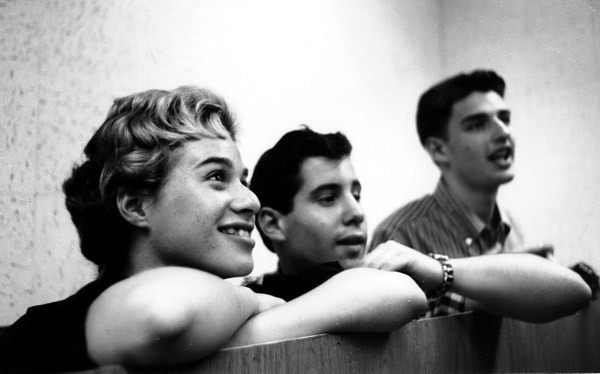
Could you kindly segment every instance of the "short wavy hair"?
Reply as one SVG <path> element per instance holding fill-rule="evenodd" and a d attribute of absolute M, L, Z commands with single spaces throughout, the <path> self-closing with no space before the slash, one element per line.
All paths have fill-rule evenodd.
<path fill-rule="evenodd" d="M 490 70 L 475 70 L 469 73 L 462 73 L 451 77 L 435 85 L 422 94 L 418 103 L 416 118 L 417 130 L 421 144 L 425 146 L 425 141 L 430 137 L 447 138 L 447 127 L 450 116 L 452 112 L 452 108 L 455 103 L 465 98 L 473 92 L 486 92 L 493 91 L 504 97 L 505 88 L 506 88 L 504 79 L 494 71 Z"/>
<path fill-rule="evenodd" d="M 255 193 L 263 207 L 269 207 L 275 209 L 283 214 L 287 214 L 293 210 L 293 201 L 294 197 L 302 186 L 302 181 L 299 175 L 302 164 L 308 157 L 323 157 L 333 160 L 339 160 L 346 156 L 350 156 L 353 147 L 346 136 L 340 132 L 325 134 L 315 132 L 306 126 L 300 129 L 288 132 L 270 149 L 265 152 L 259 159 L 254 169 L 249 188 Z M 256 225 L 264 244 L 269 250 L 274 251 L 271 241 L 263 232 L 258 219 Z"/>
<path fill-rule="evenodd" d="M 192 86 L 183 86 L 171 91 L 161 90 L 151 90 L 116 99 L 110 109 L 105 121 L 92 137 L 84 149 L 85 160 L 73 168 L 71 176 L 63 183 L 63 190 L 66 196 L 66 206 L 77 229 L 83 255 L 98 266 L 100 273 L 107 268 L 116 269 L 125 266 L 128 258 L 128 241 L 132 226 L 124 220 L 117 209 L 116 200 L 119 191 L 134 191 L 151 197 L 160 190 L 171 167 L 177 156 L 177 149 L 187 142 L 207 138 L 229 138 L 236 140 L 236 128 L 235 119 L 224 100 L 208 90 Z"/>

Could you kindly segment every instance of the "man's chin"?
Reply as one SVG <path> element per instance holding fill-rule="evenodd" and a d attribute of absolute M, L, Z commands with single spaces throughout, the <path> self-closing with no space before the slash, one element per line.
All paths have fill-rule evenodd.
<path fill-rule="evenodd" d="M 488 174 L 479 181 L 479 186 L 487 188 L 497 188 L 512 181 L 515 177 L 515 173 L 511 170 L 506 170 L 502 171 L 497 171 L 493 173 Z"/>
<path fill-rule="evenodd" d="M 352 267 L 356 267 L 356 263 L 360 263 L 365 254 L 366 250 L 366 245 L 354 245 L 352 246 L 344 246 L 343 255 L 339 257 L 343 259 L 338 261 L 341 263 L 344 268 Z M 347 263 L 348 267 L 344 265 Z"/>
<path fill-rule="evenodd" d="M 352 259 L 346 258 L 339 261 L 340 265 L 345 269 L 355 268 L 362 267 L 362 257 L 360 258 L 356 258 Z"/>
<path fill-rule="evenodd" d="M 515 177 L 515 173 L 513 172 L 508 172 L 499 177 L 499 183 L 500 185 L 508 183 L 512 181 Z"/>

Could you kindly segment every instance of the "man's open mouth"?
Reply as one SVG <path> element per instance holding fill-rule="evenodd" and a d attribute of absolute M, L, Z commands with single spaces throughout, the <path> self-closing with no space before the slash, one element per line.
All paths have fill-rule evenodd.
<path fill-rule="evenodd" d="M 361 245 L 366 243 L 366 237 L 362 235 L 352 235 L 339 239 L 336 244 L 343 245 Z"/>
<path fill-rule="evenodd" d="M 488 157 L 489 160 L 495 162 L 505 162 L 511 160 L 513 156 L 513 151 L 512 147 L 502 147 L 490 154 Z"/>

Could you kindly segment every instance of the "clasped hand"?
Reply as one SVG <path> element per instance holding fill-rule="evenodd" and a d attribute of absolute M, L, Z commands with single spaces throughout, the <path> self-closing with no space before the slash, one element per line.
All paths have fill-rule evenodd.
<path fill-rule="evenodd" d="M 424 290 L 431 289 L 437 289 L 441 284 L 443 277 L 443 271 L 440 263 L 436 260 L 411 248 L 394 241 L 388 241 L 379 245 L 370 252 L 365 255 L 363 259 L 348 263 L 342 265 L 346 267 L 366 267 L 389 271 L 395 271 L 407 274 Z"/>

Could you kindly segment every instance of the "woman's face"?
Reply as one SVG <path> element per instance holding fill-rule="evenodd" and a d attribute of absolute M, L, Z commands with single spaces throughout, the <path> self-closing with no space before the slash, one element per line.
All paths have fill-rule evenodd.
<path fill-rule="evenodd" d="M 188 142 L 179 149 L 175 161 L 163 187 L 147 204 L 146 210 L 148 227 L 147 253 L 153 266 L 186 266 L 206 271 L 224 278 L 246 275 L 253 269 L 252 250 L 255 244 L 250 236 L 254 226 L 254 217 L 260 207 L 258 199 L 246 185 L 247 169 L 243 166 L 237 146 L 232 139 L 207 139 Z"/>

